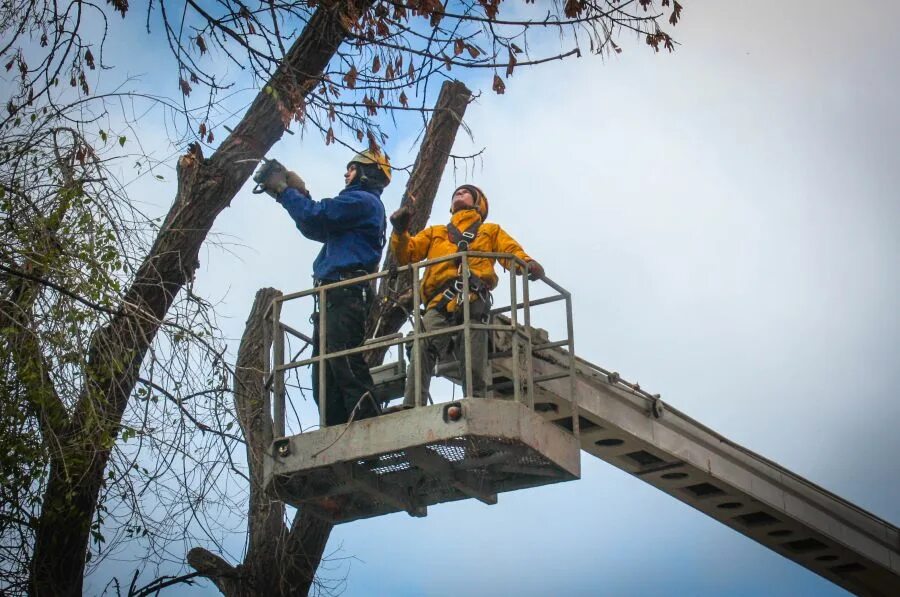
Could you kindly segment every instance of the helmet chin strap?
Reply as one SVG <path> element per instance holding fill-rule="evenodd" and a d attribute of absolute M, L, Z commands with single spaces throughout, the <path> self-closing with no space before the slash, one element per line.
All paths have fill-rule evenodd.
<path fill-rule="evenodd" d="M 377 177 L 369 176 L 367 172 L 367 165 L 356 162 L 350 162 L 356 166 L 355 173 L 353 177 L 346 186 L 348 187 L 357 184 L 367 187 L 372 186 L 378 186 L 383 187 L 387 185 L 383 185 L 379 182 Z"/>

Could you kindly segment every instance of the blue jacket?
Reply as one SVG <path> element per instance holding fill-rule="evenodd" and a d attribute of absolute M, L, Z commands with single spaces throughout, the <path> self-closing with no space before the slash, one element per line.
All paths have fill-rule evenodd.
<path fill-rule="evenodd" d="M 381 189 L 368 189 L 356 183 L 345 188 L 334 198 L 317 201 L 290 186 L 282 192 L 277 199 L 294 220 L 298 229 L 305 237 L 324 244 L 313 264 L 313 277 L 318 280 L 335 281 L 339 279 L 339 272 L 356 269 L 377 270 L 385 240 L 386 219 L 384 207 L 380 199 Z"/>

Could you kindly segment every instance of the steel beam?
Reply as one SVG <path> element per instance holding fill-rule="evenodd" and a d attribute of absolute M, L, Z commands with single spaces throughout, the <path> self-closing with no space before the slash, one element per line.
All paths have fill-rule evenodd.
<path fill-rule="evenodd" d="M 900 595 L 900 530 L 895 526 L 720 435 L 666 403 L 599 369 L 580 361 L 574 383 L 582 450 L 635 476 L 778 553 L 854 593 L 866 595 Z M 570 390 L 568 380 L 551 380 L 552 376 L 570 366 L 569 353 L 556 348 L 534 358 L 535 379 L 547 379 L 535 385 L 536 397 L 543 415 L 561 425 L 571 424 Z M 493 360 L 495 376 L 510 376 L 512 365 L 508 359 Z"/>
<path fill-rule="evenodd" d="M 423 446 L 416 446 L 404 450 L 411 463 L 422 469 L 445 478 L 450 485 L 466 495 L 476 499 L 488 505 L 496 505 L 498 496 L 490 489 L 490 483 L 484 480 L 480 480 L 467 471 L 456 471 L 449 462 L 437 454 Z"/>
<path fill-rule="evenodd" d="M 404 495 L 399 489 L 382 482 L 379 476 L 352 462 L 341 462 L 331 466 L 338 478 L 342 479 L 344 483 L 368 493 L 400 510 L 406 511 L 410 516 L 423 517 L 427 515 L 427 508 L 413 503 L 408 495 Z"/>

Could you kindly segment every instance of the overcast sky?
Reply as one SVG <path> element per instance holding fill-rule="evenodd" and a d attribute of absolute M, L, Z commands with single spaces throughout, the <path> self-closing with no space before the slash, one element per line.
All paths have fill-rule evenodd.
<path fill-rule="evenodd" d="M 900 520 L 896 387 L 900 386 L 900 159 L 898 37 L 877 24 L 900 22 L 900 4 L 875 0 L 859 2 L 748 0 L 738 1 L 686 0 L 676 53 L 655 55 L 639 43 L 624 43 L 625 53 L 603 61 L 593 56 L 515 73 L 503 97 L 486 91 L 466 114 L 475 139 L 459 138 L 455 153 L 486 150 L 474 169 L 447 172 L 435 205 L 435 221 L 441 221 L 455 183 L 479 184 L 491 198 L 491 219 L 510 231 L 556 280 L 574 293 L 577 354 L 622 374 L 703 423 L 895 524 Z M 651 594 L 812 595 L 841 594 L 839 588 L 619 470 L 585 454 L 581 481 L 501 495 L 496 507 L 466 502 L 433 507 L 425 520 L 398 514 L 341 526 L 334 530 L 329 550 L 338 550 L 333 577 L 347 576 L 345 595 L 542 595 Z M 267 285 L 287 291 L 306 289 L 318 245 L 301 237 L 284 211 L 265 196 L 252 196 L 248 185 L 215 224 L 218 238 L 233 243 L 228 250 L 205 249 L 197 284 L 205 295 L 220 299 L 224 333 L 238 339 L 256 289 Z M 348 152 L 297 136 L 283 140 L 272 154 L 304 176 L 317 197 L 338 193 Z M 398 164 L 413 160 L 417 129 L 395 131 L 387 149 Z M 406 177 L 400 174 L 383 197 L 389 211 L 397 207 Z M 174 182 L 139 191 L 171 198 Z M 244 539 L 238 535 L 229 545 L 240 555 Z M 216 594 L 210 585 L 192 594 Z"/>

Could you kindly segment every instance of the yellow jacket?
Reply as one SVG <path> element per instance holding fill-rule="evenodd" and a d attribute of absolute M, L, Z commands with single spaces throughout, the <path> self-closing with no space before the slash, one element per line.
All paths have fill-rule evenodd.
<path fill-rule="evenodd" d="M 433 259 L 458 252 L 456 244 L 451 241 L 445 225 L 436 225 L 427 228 L 411 238 L 408 233 L 392 233 L 390 243 L 391 251 L 401 266 L 422 260 Z M 511 253 L 527 262 L 532 260 L 517 242 L 497 224 L 486 222 L 480 226 L 476 239 L 469 246 L 470 251 Z M 458 265 L 455 259 L 428 266 L 422 279 L 421 295 L 428 308 L 434 307 L 440 300 L 439 291 L 444 284 L 458 276 Z M 498 279 L 494 269 L 495 259 L 479 257 L 469 257 L 470 272 L 482 280 L 490 290 L 496 287 Z M 458 211 L 452 215 L 450 222 L 460 231 L 464 231 L 482 216 L 476 211 L 469 209 Z M 508 259 L 502 259 L 501 264 L 507 271 L 510 267 Z M 452 312 L 455 308 L 457 303 L 453 302 L 446 307 Z"/>

